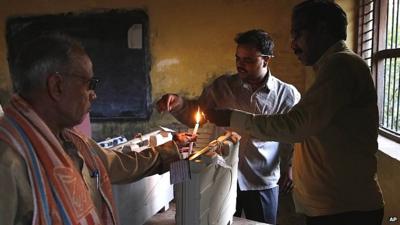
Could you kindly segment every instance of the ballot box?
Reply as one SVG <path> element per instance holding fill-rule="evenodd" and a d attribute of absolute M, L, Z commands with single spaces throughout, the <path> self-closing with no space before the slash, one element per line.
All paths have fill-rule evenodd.
<path fill-rule="evenodd" d="M 170 184 L 169 173 L 165 173 L 161 175 L 154 175 L 129 184 L 119 185 L 112 185 L 113 193 L 120 219 L 122 225 L 142 225 L 152 216 L 162 209 L 167 209 L 169 205 L 169 202 L 173 200 L 173 186 Z"/>
<path fill-rule="evenodd" d="M 187 163 L 189 178 L 181 182 L 174 184 L 174 195 L 176 206 L 176 212 L 175 219 L 177 225 L 223 225 L 232 224 L 233 215 L 235 211 L 237 180 L 238 150 L 239 142 L 234 143 L 228 136 L 221 136 L 204 148 L 198 149 L 194 155 L 181 163 Z"/>
<path fill-rule="evenodd" d="M 170 183 L 170 177 L 169 173 L 163 173 L 165 174 L 149 176 L 132 183 L 112 186 L 113 194 L 121 223 L 121 225 L 142 225 L 151 217 L 162 209 L 167 209 L 170 203 L 173 199 L 173 187 Z M 128 141 L 119 136 L 102 142 L 103 147 L 116 151 L 126 152 L 133 151 L 139 152 L 150 147 L 158 146 L 172 139 L 171 129 L 161 127 L 161 129 L 147 134 L 145 134 Z M 117 146 L 113 144 L 117 142 Z"/>

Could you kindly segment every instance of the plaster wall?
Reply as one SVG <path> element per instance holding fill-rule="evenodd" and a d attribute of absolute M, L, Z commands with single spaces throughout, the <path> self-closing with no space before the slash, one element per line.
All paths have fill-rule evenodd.
<path fill-rule="evenodd" d="M 305 69 L 296 59 L 290 48 L 290 37 L 289 32 L 291 7 L 301 1 L 295 0 L 207 0 L 200 1 L 192 0 L 170 0 L 166 1 L 148 0 L 116 0 L 112 1 L 104 0 L 76 0 L 62 1 L 40 0 L 21 0 L 17 1 L 5 0 L 0 0 L 0 100 L 3 104 L 9 96 L 11 87 L 6 57 L 5 24 L 8 16 L 26 16 L 72 12 L 84 12 L 101 9 L 142 9 L 147 12 L 149 19 L 150 49 L 152 60 L 150 73 L 152 85 L 152 96 L 154 102 L 165 93 L 170 92 L 192 97 L 199 95 L 204 86 L 220 74 L 236 72 L 234 57 L 236 45 L 233 40 L 237 33 L 254 28 L 262 28 L 269 32 L 275 41 L 275 58 L 271 61 L 270 66 L 272 73 L 282 80 L 293 84 L 302 92 L 305 88 Z M 94 138 L 100 139 L 110 136 L 122 134 L 129 135 L 135 132 L 145 132 L 161 124 L 169 124 L 176 121 L 169 115 L 160 115 L 155 112 L 149 121 L 130 123 L 111 122 L 93 124 Z"/>

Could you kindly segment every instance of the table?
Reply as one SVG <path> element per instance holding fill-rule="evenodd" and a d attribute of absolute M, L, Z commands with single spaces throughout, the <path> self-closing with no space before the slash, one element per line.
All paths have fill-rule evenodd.
<path fill-rule="evenodd" d="M 159 213 L 158 213 L 149 219 L 144 225 L 176 225 L 175 220 L 175 204 L 170 204 L 170 208 L 166 211 Z M 262 223 L 258 222 L 245 219 L 246 218 L 233 217 L 233 221 L 232 225 L 268 225 L 270 224 Z"/>

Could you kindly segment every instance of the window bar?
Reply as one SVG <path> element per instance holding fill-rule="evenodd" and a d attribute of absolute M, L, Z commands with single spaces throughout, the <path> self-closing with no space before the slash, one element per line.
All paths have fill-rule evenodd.
<path fill-rule="evenodd" d="M 395 21 L 394 23 L 395 31 L 396 32 L 392 33 L 392 37 L 393 36 L 395 36 L 395 48 L 398 48 L 398 42 L 397 44 L 398 38 L 397 40 L 398 34 L 398 27 L 399 11 L 399 0 L 397 0 L 395 5 L 397 6 L 396 9 L 396 17 L 394 21 Z M 394 35 L 393 34 L 396 34 Z"/>
<path fill-rule="evenodd" d="M 368 30 L 360 34 L 363 36 L 373 31 L 371 28 L 370 30 Z"/>
<path fill-rule="evenodd" d="M 394 32 L 395 28 L 395 8 L 396 10 L 395 4 L 395 0 L 391 0 L 392 2 L 392 8 L 391 21 L 392 19 L 391 23 L 392 27 L 391 25 L 391 31 L 390 29 L 391 35 L 391 48 L 392 50 L 395 46 L 394 38 L 395 38 Z"/>
<path fill-rule="evenodd" d="M 371 46 L 370 48 L 363 49 L 362 51 L 363 53 L 368 51 L 372 50 Z"/>
<path fill-rule="evenodd" d="M 392 88 L 393 84 L 392 79 L 394 71 L 395 63 L 394 65 L 395 58 L 391 58 L 390 71 L 388 79 L 388 84 L 389 82 L 388 89 L 388 103 L 387 101 L 388 107 L 388 124 L 387 128 L 392 129 L 393 127 L 392 119 L 393 115 L 393 100 L 392 98 L 393 96 L 391 92 L 392 92 Z"/>
<path fill-rule="evenodd" d="M 388 0 L 387 4 L 388 2 L 388 5 L 386 15 L 387 15 L 386 24 L 386 32 L 385 45 L 387 49 L 388 47 L 389 42 L 388 39 L 389 21 L 389 17 L 390 7 L 389 8 L 390 3 L 389 0 Z"/>
<path fill-rule="evenodd" d="M 362 40 L 364 36 L 365 35 L 361 35 L 364 33 L 364 16 L 360 16 L 360 21 L 361 19 L 360 23 L 361 25 L 360 30 L 361 36 L 360 34 L 360 39 L 359 43 L 360 47 L 360 52 L 364 51 L 363 50 L 363 47 Z M 359 10 L 359 14 L 361 14 L 364 10 L 365 5 L 365 1 L 363 0 L 362 1 L 363 3 Z"/>
<path fill-rule="evenodd" d="M 385 115 L 387 111 L 386 108 L 386 76 L 388 70 L 386 69 L 388 68 L 387 63 L 387 58 L 385 58 L 384 61 L 384 68 L 383 85 L 384 83 L 383 92 L 383 103 L 382 107 L 383 107 L 382 113 L 381 124 L 383 127 L 387 127 L 386 126 L 385 120 L 387 120 L 387 116 Z"/>
<path fill-rule="evenodd" d="M 396 72 L 398 65 L 398 57 L 396 57 L 395 60 L 395 71 L 393 75 L 392 94 L 392 130 L 397 130 L 397 116 L 398 112 L 396 112 L 396 109 L 399 107 L 396 107 L 396 102 L 398 105 L 398 99 L 396 99 L 396 79 L 398 72 Z M 399 0 L 396 0 L 396 11 L 395 30 L 395 45 L 397 49 L 399 45 L 398 42 L 398 36 L 399 8 Z"/>
<path fill-rule="evenodd" d="M 362 16 L 366 17 L 370 15 L 372 13 L 373 13 L 372 9 L 371 11 L 369 11 L 365 13 L 364 12 Z"/>
<path fill-rule="evenodd" d="M 364 22 L 363 25 L 367 25 L 369 23 L 373 22 L 373 18 L 371 19 L 370 19 Z M 372 12 L 372 11 L 371 10 L 371 12 Z"/>
<path fill-rule="evenodd" d="M 363 44 L 369 41 L 372 41 L 372 38 L 368 38 L 368 39 L 362 41 L 362 45 Z"/>
<path fill-rule="evenodd" d="M 394 69 L 393 78 L 393 82 L 391 86 L 392 87 L 391 92 L 391 125 L 391 130 L 394 130 L 394 123 L 395 115 L 395 88 L 396 88 L 395 84 L 397 69 L 397 61 L 398 57 L 394 58 L 394 66 L 393 71 Z"/>
<path fill-rule="evenodd" d="M 386 81 L 387 82 L 385 86 L 385 91 L 386 95 L 385 102 L 385 115 L 386 113 L 385 120 L 386 120 L 385 127 L 388 128 L 389 128 L 390 125 L 389 124 L 390 120 L 389 122 L 390 114 L 389 115 L 390 110 L 390 88 L 391 80 L 392 66 L 392 62 L 393 58 L 390 58 L 389 62 L 389 66 L 388 68 L 389 74 L 385 73 Z"/>
<path fill-rule="evenodd" d="M 395 129 L 396 133 L 399 132 L 400 128 L 399 120 L 400 102 L 400 72 L 398 73 L 397 73 L 394 80 L 395 80 L 393 86 L 396 86 L 396 82 L 397 83 L 397 98 L 395 102 L 397 103 L 396 115 L 395 120 L 396 126 L 395 124 Z M 394 96 L 396 93 L 393 93 Z M 394 114 L 393 115 L 394 117 Z"/>
<path fill-rule="evenodd" d="M 395 80 L 395 84 L 397 83 L 397 99 L 396 101 L 397 105 L 396 122 L 396 132 L 399 132 L 400 130 L 399 118 L 400 104 L 400 72 L 399 75 L 397 78 L 397 82 Z"/>
<path fill-rule="evenodd" d="M 372 60 L 374 41 L 375 43 L 374 36 L 375 19 L 374 21 L 375 14 L 374 9 L 375 5 L 374 7 L 374 1 L 376 0 L 371 0 L 370 3 L 370 9 L 372 13 L 373 11 L 372 16 L 372 25 L 370 30 L 372 35 L 371 34 L 372 39 L 370 49 L 371 47 L 370 53 L 370 57 L 371 59 L 369 61 L 369 66 L 371 72 L 372 70 L 373 65 Z"/>

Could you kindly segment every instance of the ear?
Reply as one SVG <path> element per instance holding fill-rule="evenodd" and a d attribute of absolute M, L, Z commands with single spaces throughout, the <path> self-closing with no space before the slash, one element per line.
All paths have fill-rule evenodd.
<path fill-rule="evenodd" d="M 57 101 L 60 99 L 63 93 L 64 88 L 63 85 L 63 77 L 59 74 L 53 73 L 55 74 L 50 74 L 47 78 L 47 91 L 50 98 Z"/>
<path fill-rule="evenodd" d="M 272 57 L 267 56 L 263 56 L 264 61 L 263 62 L 263 67 L 267 67 L 270 59 Z"/>

